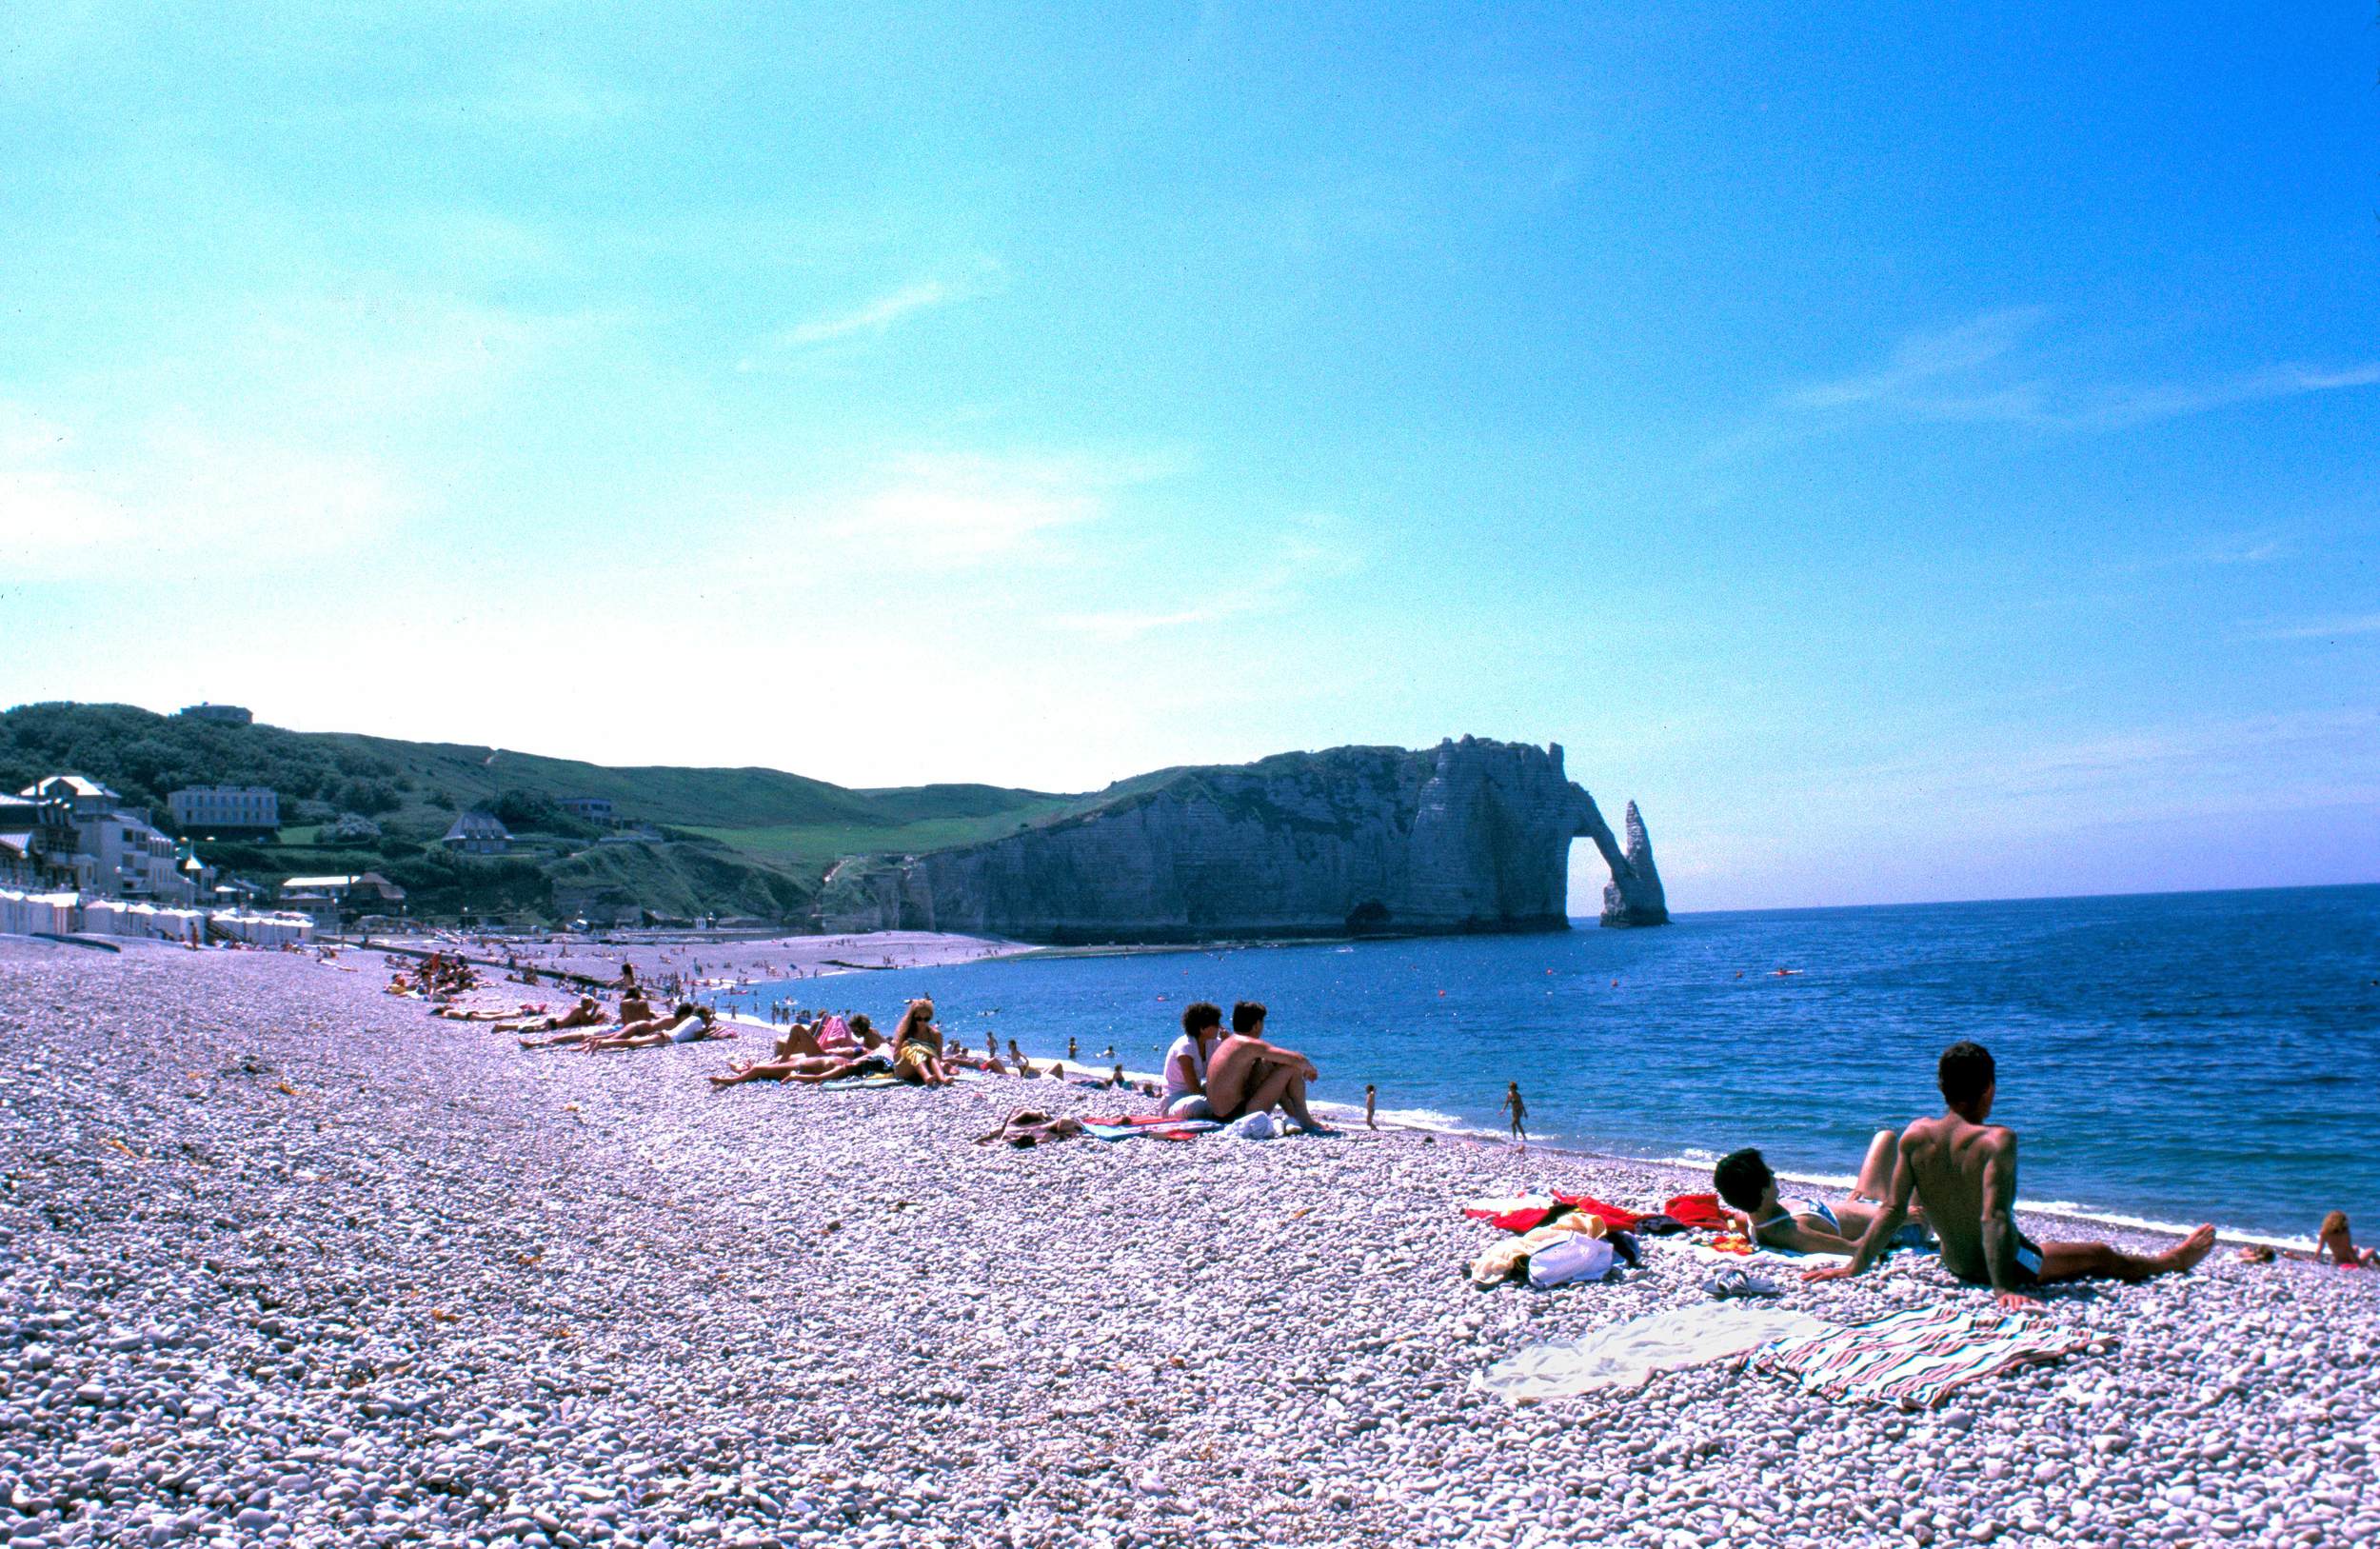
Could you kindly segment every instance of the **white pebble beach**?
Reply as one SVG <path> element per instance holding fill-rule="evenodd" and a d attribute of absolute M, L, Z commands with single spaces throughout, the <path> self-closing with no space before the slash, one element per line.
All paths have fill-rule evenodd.
<path fill-rule="evenodd" d="M 1465 1200 L 1541 1184 L 1643 1208 L 1699 1182 L 1651 1165 L 1512 1150 L 1406 1130 L 1272 1141 L 1077 1142 L 1021 1150 L 969 1143 L 1019 1105 L 1078 1115 L 1148 1108 L 1145 1098 L 997 1078 L 939 1091 L 711 1087 L 702 1079 L 756 1041 L 603 1055 L 521 1053 L 513 1041 L 386 995 L 379 959 L 142 947 L 112 953 L 18 940 L 0 947 L 0 1542 L 11 1549 L 89 1544 L 2351 1544 L 2379 1536 L 2380 1274 L 2238 1262 L 2229 1242 L 2190 1275 L 2049 1292 L 2047 1318 L 2090 1335 L 2091 1351 L 1969 1386 L 1938 1411 L 1825 1400 L 1731 1361 L 1655 1377 L 1647 1385 L 1515 1407 L 1475 1386 L 1486 1366 L 1515 1350 L 1701 1300 L 1708 1264 L 1663 1244 L 1624 1282 L 1474 1291 L 1462 1268 L 1496 1234 L 1459 1211 Z M 1931 1301 L 1990 1306 L 1926 1259 L 1901 1258 L 1856 1282 L 1789 1287 L 1785 1304 L 1840 1323 Z M 833 993 L 889 1023 L 862 976 Z M 2035 1238 L 2073 1236 L 2072 1225 L 2028 1219 Z"/>

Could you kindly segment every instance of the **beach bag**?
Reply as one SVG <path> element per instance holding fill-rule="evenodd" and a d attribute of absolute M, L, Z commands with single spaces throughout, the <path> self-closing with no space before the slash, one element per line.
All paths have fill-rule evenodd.
<path fill-rule="evenodd" d="M 1543 1289 L 1576 1281 L 1598 1281 L 1610 1270 L 1615 1256 L 1611 1242 L 1600 1237 L 1577 1233 L 1567 1234 L 1563 1241 L 1537 1250 L 1529 1257 L 1528 1279 L 1533 1288 Z"/>
<path fill-rule="evenodd" d="M 1225 1126 L 1222 1133 L 1235 1139 L 1263 1141 L 1277 1138 L 1280 1133 L 1279 1126 L 1270 1110 L 1246 1115 Z"/>

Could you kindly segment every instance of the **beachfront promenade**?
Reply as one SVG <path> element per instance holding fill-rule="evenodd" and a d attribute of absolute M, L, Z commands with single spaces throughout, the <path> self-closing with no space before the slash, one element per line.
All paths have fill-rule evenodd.
<path fill-rule="evenodd" d="M 1825 1399 L 1724 1362 L 1656 1376 L 1647 1387 L 1513 1407 L 1473 1383 L 1500 1356 L 1699 1301 L 1710 1265 L 1664 1245 L 1625 1283 L 1474 1292 L 1461 1272 L 1489 1238 L 1461 1202 L 1537 1184 L 1654 1202 L 1691 1182 L 1652 1168 L 1511 1152 L 1405 1132 L 1279 1142 L 973 1146 L 1018 1104 L 1079 1116 L 1146 1104 L 1049 1081 L 847 1092 L 704 1083 L 751 1040 L 602 1056 L 522 1055 L 513 1041 L 386 995 L 378 954 L 347 954 L 347 972 L 301 955 L 130 947 L 119 955 L 13 941 L 0 954 L 0 1542 L 30 1543 L 1012 1544 L 1333 1543 L 2350 1543 L 2380 1532 L 2372 1483 L 2380 1275 L 2237 1263 L 2227 1247 L 2187 1278 L 2050 1293 L 2048 1318 L 2092 1341 L 2064 1362 L 1989 1379 L 1932 1413 Z M 1980 1311 L 1990 1299 L 1906 1258 L 1853 1283 L 1790 1289 L 1787 1305 L 1840 1322 L 1946 1300 Z M 891 1021 L 857 975 L 833 994 Z"/>

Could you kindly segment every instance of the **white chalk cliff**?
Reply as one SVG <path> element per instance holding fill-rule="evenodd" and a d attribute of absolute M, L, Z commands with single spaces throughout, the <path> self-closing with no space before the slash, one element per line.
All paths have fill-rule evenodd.
<path fill-rule="evenodd" d="M 1085 810 L 968 847 L 844 864 L 822 901 L 826 929 L 902 928 L 970 932 L 1044 943 L 1166 943 L 1251 938 L 1521 931 L 1567 928 L 1568 857 L 1574 838 L 1593 841 L 1610 871 L 1601 922 L 1608 926 L 1665 923 L 1665 900 L 1640 814 L 1628 805 L 1623 847 L 1587 791 L 1565 778 L 1561 749 L 1463 738 L 1425 751 L 1359 746 L 1277 756 L 1245 765 L 1182 768 L 1122 783 Z"/>

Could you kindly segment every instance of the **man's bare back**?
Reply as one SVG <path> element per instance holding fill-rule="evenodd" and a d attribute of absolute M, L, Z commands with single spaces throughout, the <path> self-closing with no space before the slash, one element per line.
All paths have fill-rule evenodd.
<path fill-rule="evenodd" d="M 1954 1113 L 1913 1122 L 1901 1137 L 1900 1156 L 1914 1176 L 1915 1193 L 1937 1237 L 1944 1266 L 1960 1279 L 1976 1283 L 1992 1283 L 1984 1244 L 1986 1174 L 1996 1162 L 2013 1171 L 2015 1135 L 2003 1126 L 1971 1122 Z"/>
<path fill-rule="evenodd" d="M 1804 1280 L 1820 1281 L 1856 1276 L 1881 1256 L 1905 1219 L 1913 1195 L 1922 1201 L 1928 1222 L 1939 1240 L 1943 1265 L 1964 1281 L 1991 1286 L 2003 1308 L 2036 1306 L 2027 1292 L 2037 1284 L 2088 1278 L 2109 1278 L 2130 1282 L 2190 1269 L 2212 1249 L 2213 1227 L 2202 1226 L 2180 1243 L 2154 1257 L 2131 1256 L 2101 1242 L 2031 1242 L 2016 1227 L 2013 1214 L 2017 1183 L 2017 1137 L 2012 1129 L 1988 1122 L 1996 1091 L 1996 1071 L 1990 1053 L 1977 1044 L 1964 1041 L 1943 1053 L 1937 1074 L 1948 1110 L 1943 1115 L 1914 1122 L 1904 1132 L 1888 1199 L 1857 1243 L 1849 1264 L 1810 1271 Z"/>

